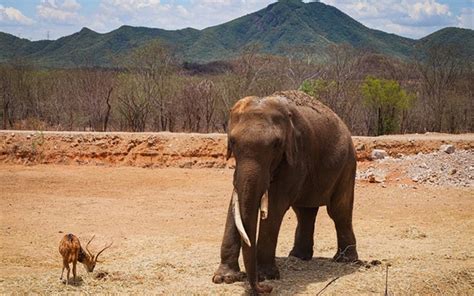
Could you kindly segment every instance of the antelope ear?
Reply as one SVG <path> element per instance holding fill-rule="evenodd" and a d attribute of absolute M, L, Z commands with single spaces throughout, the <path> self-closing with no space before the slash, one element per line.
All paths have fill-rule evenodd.
<path fill-rule="evenodd" d="M 291 112 L 289 112 L 288 115 L 289 119 L 289 123 L 290 123 L 287 130 L 285 144 L 285 155 L 287 160 L 290 165 L 294 165 L 295 163 L 297 150 L 295 133 L 295 129 Z"/>

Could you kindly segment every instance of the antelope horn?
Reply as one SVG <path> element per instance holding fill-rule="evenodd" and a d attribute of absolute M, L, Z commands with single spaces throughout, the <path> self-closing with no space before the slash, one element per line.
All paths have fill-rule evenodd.
<path fill-rule="evenodd" d="M 113 242 L 111 242 L 111 243 L 107 245 L 99 252 L 98 253 L 95 257 L 95 261 L 97 262 L 97 260 L 100 254 L 104 251 L 112 246 Z"/>
<path fill-rule="evenodd" d="M 261 215 L 261 219 L 263 220 L 267 219 L 268 215 L 268 204 L 269 200 L 268 195 L 268 189 L 264 194 L 261 199 L 260 209 Z"/>
<path fill-rule="evenodd" d="M 86 249 L 90 256 L 93 257 L 92 253 L 88 248 L 89 245 L 94 238 L 95 236 L 94 234 L 91 239 L 90 239 L 86 245 Z"/>
<path fill-rule="evenodd" d="M 232 208 L 235 224 L 239 233 L 240 233 L 241 237 L 246 244 L 250 247 L 251 247 L 251 243 L 245 230 L 240 212 L 240 207 L 238 199 L 238 195 L 235 189 L 234 188 L 232 195 Z"/>

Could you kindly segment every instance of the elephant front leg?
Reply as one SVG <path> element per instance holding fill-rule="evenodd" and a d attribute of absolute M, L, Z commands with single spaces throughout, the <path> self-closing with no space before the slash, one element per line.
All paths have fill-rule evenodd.
<path fill-rule="evenodd" d="M 224 282 L 229 284 L 237 281 L 241 281 L 245 280 L 245 273 L 241 272 L 238 261 L 241 245 L 241 237 L 236 227 L 232 213 L 232 201 L 229 206 L 223 239 L 221 247 L 221 262 L 212 279 L 213 283 L 219 284 Z"/>
<path fill-rule="evenodd" d="M 278 267 L 276 266 L 275 255 L 279 231 L 286 209 L 281 209 L 279 210 L 270 203 L 269 214 L 267 219 L 260 221 L 260 225 L 257 249 L 257 266 L 259 278 L 261 280 L 265 280 L 280 279 L 280 275 Z"/>

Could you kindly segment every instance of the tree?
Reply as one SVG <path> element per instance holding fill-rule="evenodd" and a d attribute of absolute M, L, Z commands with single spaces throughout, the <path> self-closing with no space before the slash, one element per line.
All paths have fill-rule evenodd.
<path fill-rule="evenodd" d="M 142 87 L 142 82 L 139 77 L 129 74 L 123 74 L 119 76 L 119 87 L 117 96 L 118 100 L 117 108 L 119 113 L 124 121 L 127 130 L 130 130 L 134 132 L 141 132 L 145 131 L 147 119 L 150 113 L 150 109 L 151 101 L 148 95 Z"/>
<path fill-rule="evenodd" d="M 393 80 L 378 79 L 370 76 L 368 76 L 363 83 L 361 87 L 364 103 L 375 111 L 376 115 L 376 130 L 375 135 L 389 134 L 398 131 L 400 126 L 400 111 L 404 110 L 409 108 L 414 98 L 413 94 L 409 94 L 404 90 L 403 90 L 397 82 Z"/>
<path fill-rule="evenodd" d="M 191 81 L 184 86 L 181 96 L 181 105 L 183 117 L 183 128 L 185 131 L 198 132 L 204 131 L 205 132 L 210 132 L 212 122 L 216 107 L 216 93 L 214 83 L 209 80 L 203 80 L 198 82 Z M 204 129 L 202 125 L 204 122 Z"/>
<path fill-rule="evenodd" d="M 140 101 L 150 101 L 158 112 L 154 118 L 153 127 L 154 130 L 161 131 L 169 129 L 169 125 L 170 119 L 168 110 L 170 102 L 170 96 L 174 91 L 171 86 L 171 80 L 177 66 L 175 58 L 168 47 L 160 41 L 154 40 L 134 50 L 125 64 L 127 71 L 135 76 L 133 87 L 140 88 L 133 93 L 145 96 Z"/>
<path fill-rule="evenodd" d="M 416 57 L 416 65 L 421 77 L 421 82 L 423 94 L 427 100 L 427 105 L 431 108 L 433 121 L 432 131 L 440 132 L 443 128 L 443 120 L 445 116 L 446 107 L 449 99 L 449 94 L 455 81 L 459 79 L 462 74 L 463 67 L 463 63 L 469 63 L 468 59 L 463 59 L 460 51 L 452 46 L 440 45 L 433 45 L 426 50 L 426 54 L 422 55 L 421 54 Z"/>
<path fill-rule="evenodd" d="M 77 84 L 76 90 L 77 92 L 77 97 L 81 104 L 82 109 L 85 115 L 87 115 L 87 124 L 89 129 L 97 131 L 106 131 L 108 126 L 112 106 L 111 105 L 111 98 L 115 82 L 115 72 L 95 69 L 81 69 L 70 74 L 75 75 L 74 79 Z"/>

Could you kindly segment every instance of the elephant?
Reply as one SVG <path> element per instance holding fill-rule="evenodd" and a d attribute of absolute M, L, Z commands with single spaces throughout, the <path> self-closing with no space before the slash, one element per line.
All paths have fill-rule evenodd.
<path fill-rule="evenodd" d="M 312 260 L 313 252 L 315 219 L 320 206 L 326 206 L 330 218 L 334 221 L 337 235 L 337 251 L 334 257 L 336 261 L 350 262 L 358 260 L 358 256 L 352 222 L 356 168 L 356 155 L 350 132 L 342 120 L 329 108 L 317 100 L 300 91 L 282 91 L 266 97 L 249 96 L 238 100 L 230 111 L 227 146 L 227 160 L 233 155 L 236 161 L 233 179 L 233 191 L 228 210 L 220 253 L 221 262 L 212 279 L 214 283 L 231 283 L 247 279 L 250 285 L 251 293 L 256 295 L 271 292 L 272 286 L 259 283 L 259 280 L 281 278 L 275 259 L 275 253 L 279 231 L 284 215 L 290 207 L 295 211 L 297 222 L 294 244 L 289 255 L 305 260 Z M 246 274 L 240 271 L 238 260 L 241 248 Z"/>

